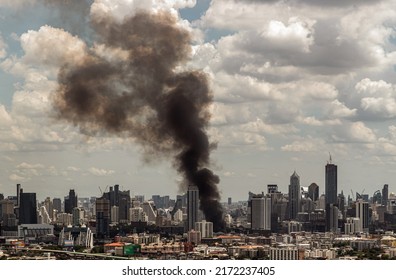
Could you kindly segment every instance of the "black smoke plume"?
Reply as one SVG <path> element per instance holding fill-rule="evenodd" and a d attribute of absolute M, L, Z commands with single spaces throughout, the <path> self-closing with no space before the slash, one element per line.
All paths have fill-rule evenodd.
<path fill-rule="evenodd" d="M 210 164 L 210 152 L 214 145 L 209 142 L 206 131 L 210 118 L 208 107 L 212 101 L 212 96 L 209 90 L 207 76 L 200 71 L 177 71 L 178 67 L 187 61 L 191 52 L 191 38 L 189 32 L 178 25 L 176 19 L 168 13 L 149 13 L 141 12 L 121 23 L 105 18 L 93 20 L 92 24 L 97 36 L 97 42 L 107 54 L 99 55 L 95 52 L 88 50 L 84 60 L 77 65 L 64 65 L 60 70 L 58 79 L 59 87 L 54 99 L 54 105 L 59 119 L 66 120 L 79 127 L 82 132 L 91 135 L 104 133 L 125 137 L 131 137 L 143 147 L 146 154 L 153 158 L 173 156 L 175 167 L 187 183 L 198 186 L 200 197 L 200 207 L 208 220 L 213 222 L 215 230 L 220 230 L 224 227 L 222 210 L 218 188 L 219 177 L 206 167 Z"/>

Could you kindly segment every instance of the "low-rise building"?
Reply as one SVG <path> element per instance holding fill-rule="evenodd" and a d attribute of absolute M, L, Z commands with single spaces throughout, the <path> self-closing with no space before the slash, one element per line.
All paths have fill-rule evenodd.
<path fill-rule="evenodd" d="M 67 227 L 64 227 L 60 233 L 58 243 L 61 246 L 67 247 L 80 246 L 87 248 L 93 248 L 93 234 L 89 227 L 84 226 L 86 225 L 80 226 L 71 226 L 71 225 Z"/>
<path fill-rule="evenodd" d="M 271 247 L 270 250 L 270 259 L 273 260 L 298 260 L 303 258 L 300 258 L 300 254 L 298 249 L 297 246 L 293 245 L 280 245 L 282 246 L 275 247 Z"/>

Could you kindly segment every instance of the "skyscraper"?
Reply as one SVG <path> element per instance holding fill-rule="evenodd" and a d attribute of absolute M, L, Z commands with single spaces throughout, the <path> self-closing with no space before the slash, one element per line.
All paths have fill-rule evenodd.
<path fill-rule="evenodd" d="M 53 203 L 53 209 L 56 210 L 57 213 L 61 213 L 62 211 L 62 203 L 60 198 L 53 198 L 52 205 Z"/>
<path fill-rule="evenodd" d="M 75 193 L 74 189 L 70 189 L 69 194 L 66 198 L 65 196 L 64 205 L 64 212 L 67 213 L 71 214 L 73 213 L 73 209 L 78 206 L 77 202 L 78 202 L 76 193 Z"/>
<path fill-rule="evenodd" d="M 79 207 L 75 207 L 73 210 L 72 218 L 73 220 L 73 226 L 80 226 L 84 224 L 84 218 L 85 214 L 84 209 Z"/>
<path fill-rule="evenodd" d="M 329 217 L 327 222 L 326 220 L 326 224 L 328 228 L 325 230 L 333 232 L 337 232 L 338 228 L 338 216 L 339 210 L 337 206 L 332 204 L 330 204 L 327 211 L 328 211 L 328 215 Z"/>
<path fill-rule="evenodd" d="M 113 186 L 115 187 L 110 187 L 109 192 L 105 192 L 103 193 L 103 197 L 107 198 L 110 202 L 110 206 L 118 206 L 119 208 L 119 217 L 118 219 L 120 223 L 127 223 L 128 221 L 128 215 L 129 209 L 131 202 L 130 192 L 129 190 L 125 191 L 121 191 L 118 184 L 117 186 L 117 184 Z M 143 200 L 142 203 L 144 202 Z"/>
<path fill-rule="evenodd" d="M 330 158 L 325 167 L 325 199 L 326 221 L 326 231 L 331 231 L 333 228 L 333 224 L 334 210 L 333 206 L 338 206 L 337 191 L 337 166 L 332 163 L 332 159 L 330 154 Z"/>
<path fill-rule="evenodd" d="M 15 206 L 19 207 L 20 205 L 20 199 L 21 185 L 19 184 L 18 183 L 16 187 L 17 195 L 17 205 Z"/>
<path fill-rule="evenodd" d="M 271 230 L 271 198 L 269 197 L 265 197 L 265 196 L 261 194 L 262 195 L 256 195 L 252 197 L 251 202 L 251 228 L 254 230 Z"/>
<path fill-rule="evenodd" d="M 108 236 L 109 236 L 110 213 L 110 202 L 107 198 L 103 197 L 96 199 L 96 233 L 98 237 L 102 238 Z"/>
<path fill-rule="evenodd" d="M 117 206 L 113 205 L 115 206 L 111 206 L 111 223 L 114 224 L 118 224 L 119 222 L 119 213 L 120 211 L 119 206 Z"/>
<path fill-rule="evenodd" d="M 199 207 L 199 191 L 197 187 L 192 185 L 191 184 L 188 188 L 187 193 L 187 230 L 189 231 L 193 229 L 194 229 L 196 221 L 197 223 L 198 221 Z"/>
<path fill-rule="evenodd" d="M 382 190 L 382 205 L 387 206 L 388 199 L 389 195 L 388 184 L 385 184 Z"/>
<path fill-rule="evenodd" d="M 367 232 L 368 232 L 369 228 L 369 203 L 360 199 L 359 198 L 356 202 L 356 218 L 359 218 L 361 227 L 360 226 L 360 231 Z"/>
<path fill-rule="evenodd" d="M 19 219 L 19 215 L 20 201 L 20 195 L 22 188 L 21 190 L 21 185 L 19 184 L 16 185 L 16 195 L 17 193 L 16 197 L 15 210 L 16 218 Z"/>
<path fill-rule="evenodd" d="M 346 217 L 345 201 L 345 197 L 343 193 L 343 191 L 341 191 L 341 192 L 338 196 L 338 203 L 337 201 L 338 208 L 342 215 L 343 219 L 347 218 Z"/>
<path fill-rule="evenodd" d="M 325 203 L 326 205 L 331 204 L 337 205 L 337 165 L 333 164 L 332 162 L 331 155 L 328 163 L 326 164 L 325 169 Z"/>
<path fill-rule="evenodd" d="M 294 171 L 290 178 L 289 193 L 289 219 L 296 219 L 297 215 L 301 210 L 301 197 L 300 182 L 300 178 L 298 174 Z"/>
<path fill-rule="evenodd" d="M 20 201 L 19 212 L 19 224 L 37 224 L 37 208 L 36 193 L 23 193 L 23 189 L 20 189 L 19 197 Z"/>

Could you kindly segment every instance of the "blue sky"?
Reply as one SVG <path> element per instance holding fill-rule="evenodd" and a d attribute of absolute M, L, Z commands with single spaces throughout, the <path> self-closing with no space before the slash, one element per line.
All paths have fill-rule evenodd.
<path fill-rule="evenodd" d="M 54 121 L 50 99 L 57 86 L 57 73 L 64 62 L 77 63 L 88 48 L 99 53 L 95 36 L 87 23 L 94 18 L 104 16 L 120 21 L 133 15 L 141 9 L 154 13 L 165 10 L 177 16 L 181 26 L 188 29 L 194 38 L 190 62 L 181 67 L 203 71 L 209 75 L 214 101 L 210 109 L 212 116 L 208 134 L 219 145 L 211 155 L 211 167 L 221 178 L 219 186 L 224 201 L 230 196 L 235 200 L 246 199 L 248 191 L 263 192 L 268 184 L 278 184 L 280 189 L 286 193 L 290 175 L 296 170 L 304 187 L 315 181 L 324 194 L 324 167 L 331 152 L 334 163 L 338 165 L 339 189 L 345 192 L 365 190 L 370 195 L 387 183 L 394 192 L 396 183 L 396 79 L 395 75 L 396 47 L 396 4 L 394 0 L 336 1 L 289 0 L 276 1 L 222 0 L 135 1 L 131 0 L 90 0 L 77 2 L 56 0 L 0 0 L 0 193 L 14 195 L 16 183 L 21 183 L 25 190 L 37 192 L 39 198 L 65 196 L 70 188 L 74 188 L 79 196 L 96 196 L 101 193 L 97 187 L 118 184 L 136 194 L 169 194 L 173 196 L 180 192 L 181 179 L 167 159 L 148 164 L 143 161 L 141 147 L 132 140 L 113 137 L 87 137 L 72 125 Z"/>

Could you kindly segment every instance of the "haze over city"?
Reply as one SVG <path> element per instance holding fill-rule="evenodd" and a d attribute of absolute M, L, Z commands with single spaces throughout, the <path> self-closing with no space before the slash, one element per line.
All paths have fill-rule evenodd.
<path fill-rule="evenodd" d="M 147 157 L 146 148 L 135 135 L 106 132 L 90 133 L 79 122 L 64 115 L 60 118 L 53 102 L 65 80 L 60 71 L 70 66 L 81 65 L 86 56 L 116 61 L 125 57 L 125 50 L 108 44 L 95 26 L 106 21 L 122 23 L 142 12 L 152 15 L 163 13 L 174 15 L 176 26 L 188 34 L 191 47 L 174 66 L 178 73 L 193 71 L 206 73 L 208 85 L 213 100 L 207 108 L 212 117 L 203 126 L 211 144 L 210 162 L 207 166 L 220 178 L 218 188 L 223 202 L 230 196 L 235 200 L 246 200 L 248 191 L 258 193 L 265 191 L 267 184 L 277 184 L 281 192 L 287 192 L 290 176 L 296 171 L 303 187 L 315 182 L 320 186 L 320 193 L 324 193 L 324 168 L 331 153 L 333 162 L 338 165 L 338 191 L 349 195 L 351 189 L 358 192 L 364 191 L 371 195 L 388 183 L 390 192 L 394 191 L 395 179 L 396 133 L 395 71 L 396 17 L 395 0 L 333 1 L 287 0 L 282 1 L 216 0 L 141 1 L 125 0 L 64 1 L 58 0 L 0 0 L 0 192 L 13 196 L 17 182 L 21 184 L 26 192 L 36 192 L 39 199 L 46 197 L 64 197 L 71 188 L 82 197 L 100 195 L 100 188 L 116 184 L 136 195 L 168 194 L 172 196 L 184 192 L 179 188 L 186 185 L 184 179 L 174 166 L 174 158 L 165 154 Z"/>

